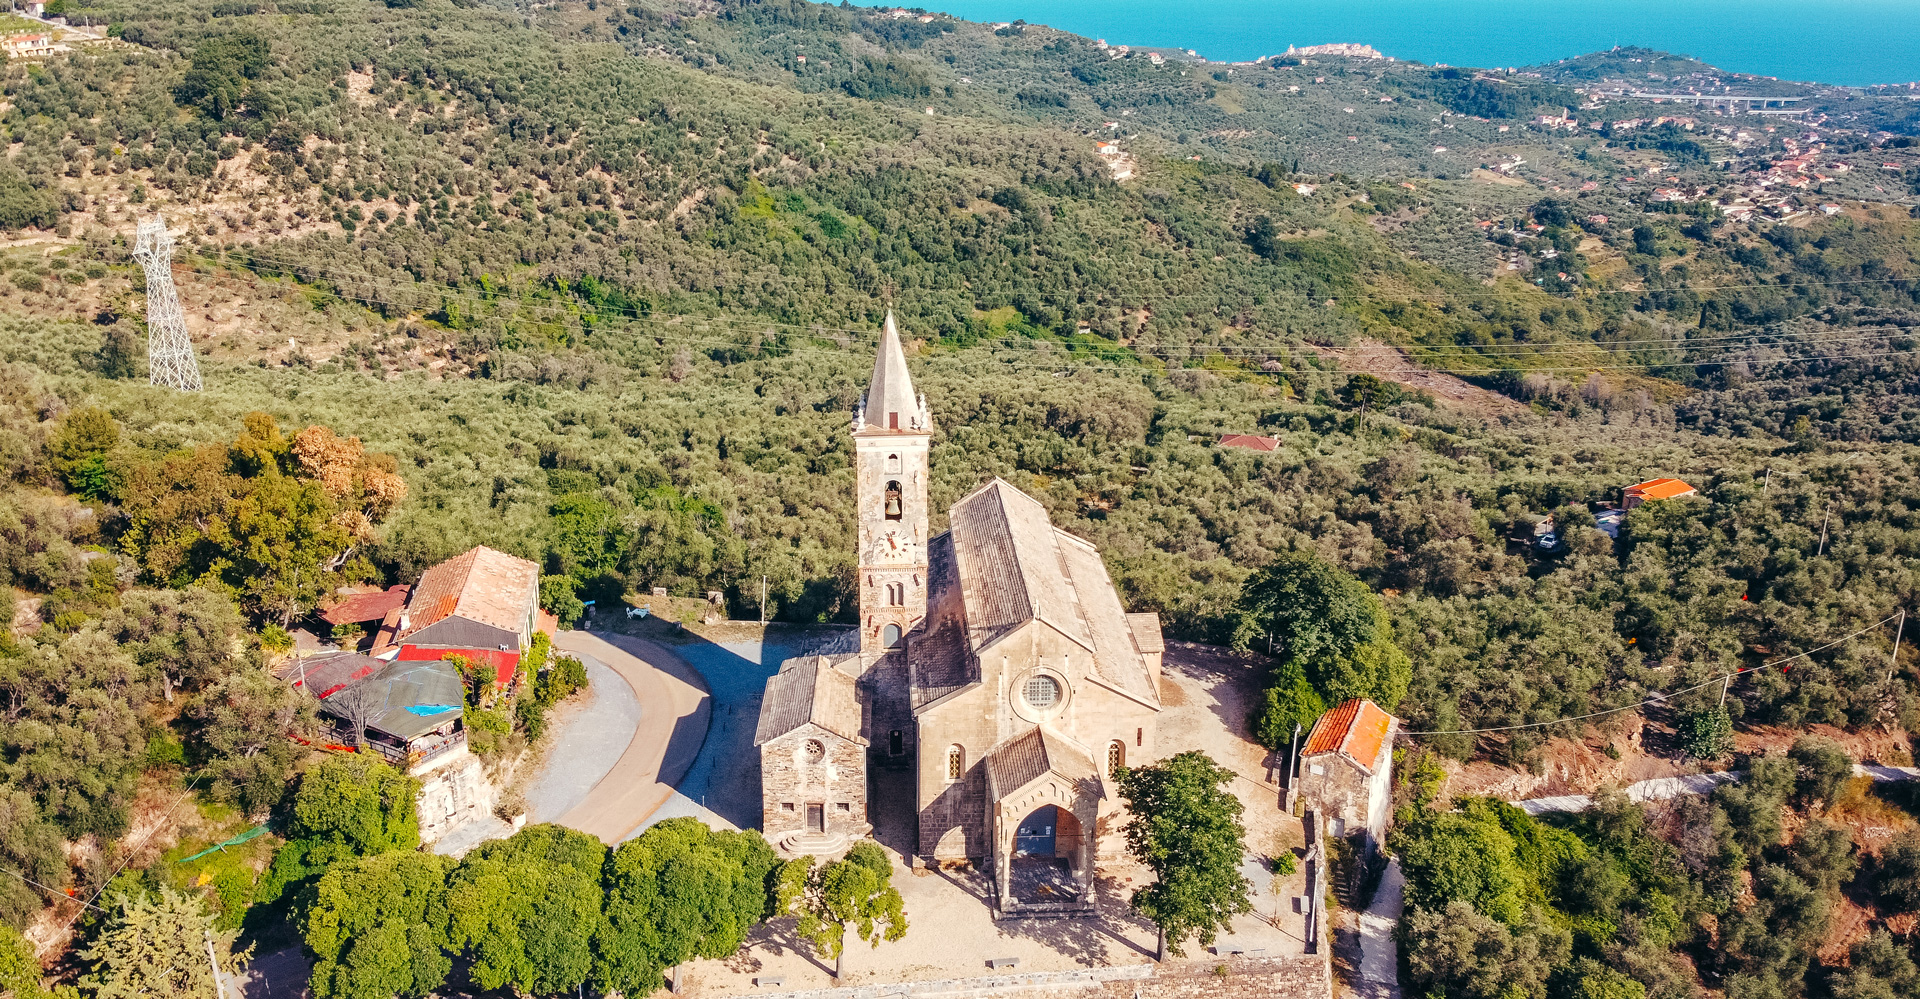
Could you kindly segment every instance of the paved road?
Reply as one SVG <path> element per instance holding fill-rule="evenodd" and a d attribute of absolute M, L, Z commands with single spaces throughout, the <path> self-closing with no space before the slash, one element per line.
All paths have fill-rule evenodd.
<path fill-rule="evenodd" d="M 1403 910 L 1404 882 L 1398 859 L 1390 860 L 1368 909 L 1358 914 L 1361 956 L 1358 981 L 1353 991 L 1364 999 L 1399 999 L 1400 991 L 1397 975 L 1397 949 L 1393 934 Z"/>
<path fill-rule="evenodd" d="M 555 648 L 589 657 L 608 668 L 630 687 L 641 714 L 631 739 L 610 768 L 593 783 L 583 799 L 552 821 L 588 833 L 611 845 L 621 842 L 673 795 L 673 785 L 680 781 L 699 754 L 710 720 L 712 699 L 699 672 L 666 647 L 647 640 L 609 633 L 567 631 L 555 636 Z M 599 741 L 583 735 L 590 744 Z"/>
<path fill-rule="evenodd" d="M 591 654 L 575 653 L 588 673 L 587 701 L 563 721 L 538 772 L 531 777 L 525 790 L 529 823 L 553 822 L 586 800 L 596 785 L 611 771 L 639 733 L 641 722 L 662 710 L 658 707 L 643 708 L 633 687 L 616 672 Z"/>

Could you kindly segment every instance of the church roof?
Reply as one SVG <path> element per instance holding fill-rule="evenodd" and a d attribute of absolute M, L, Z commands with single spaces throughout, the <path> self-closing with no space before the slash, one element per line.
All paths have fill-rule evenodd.
<path fill-rule="evenodd" d="M 754 741 L 759 746 L 808 724 L 812 724 L 860 745 L 869 743 L 861 734 L 862 714 L 854 678 L 833 667 L 831 660 L 824 656 L 806 656 L 786 661 L 778 674 L 767 681 Z"/>
<path fill-rule="evenodd" d="M 950 532 L 929 545 L 929 611 L 926 625 L 914 640 L 914 660 L 930 659 L 917 682 L 922 686 L 949 686 L 974 680 L 978 656 L 1001 638 L 1032 621 L 1043 622 L 1088 651 L 1093 674 L 1104 683 L 1149 704 L 1158 705 L 1157 684 L 1134 629 L 1094 545 L 1052 526 L 1043 505 L 998 477 L 955 504 L 950 511 Z M 949 626 L 964 634 L 964 650 L 959 646 L 960 634 L 942 633 Z M 943 673 L 950 682 L 934 682 Z"/>
<path fill-rule="evenodd" d="M 931 429 L 930 422 L 915 394 L 905 360 L 893 314 L 888 311 L 864 405 L 864 432 L 896 431 L 921 433 Z"/>
<path fill-rule="evenodd" d="M 1141 654 L 1164 653 L 1165 645 L 1158 613 L 1148 612 L 1144 613 L 1128 613 L 1126 617 L 1135 647 Z"/>
<path fill-rule="evenodd" d="M 1049 729 L 1037 727 L 990 750 L 985 760 L 989 795 L 996 800 L 1013 793 L 1051 772 L 1069 781 L 1089 779 L 1097 781 L 1098 772 L 1089 753 Z"/>

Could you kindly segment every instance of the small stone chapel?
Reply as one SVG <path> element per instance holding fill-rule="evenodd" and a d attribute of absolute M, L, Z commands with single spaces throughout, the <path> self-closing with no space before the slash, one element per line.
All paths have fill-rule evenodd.
<path fill-rule="evenodd" d="M 929 457 L 934 425 L 925 400 L 913 388 L 894 318 L 888 313 L 868 391 L 852 422 L 858 531 L 859 652 L 788 660 L 767 684 L 755 739 L 762 756 L 763 832 L 778 849 L 790 854 L 834 854 L 868 832 L 868 767 L 906 767 L 916 775 L 914 864 L 971 861 L 993 871 L 997 916 L 1090 912 L 1093 867 L 1124 849 L 1112 818 L 1123 808 L 1111 779 L 1116 768 L 1156 761 L 1162 638 L 1157 614 L 1127 614 L 1094 545 L 1052 525 L 1044 505 L 1004 480 L 992 478 L 948 508 L 946 531 L 930 533 Z"/>

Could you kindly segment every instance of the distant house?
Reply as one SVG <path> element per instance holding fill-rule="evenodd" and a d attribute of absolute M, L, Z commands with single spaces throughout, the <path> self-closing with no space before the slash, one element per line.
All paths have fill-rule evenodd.
<path fill-rule="evenodd" d="M 29 58 L 45 56 L 53 53 L 55 49 L 50 35 L 44 33 L 13 34 L 0 41 L 0 45 L 8 58 Z"/>
<path fill-rule="evenodd" d="M 1362 857 L 1378 849 L 1384 841 L 1391 811 L 1392 781 L 1391 775 L 1392 743 L 1399 721 L 1368 699 L 1351 699 L 1329 711 L 1316 722 L 1301 751 L 1293 781 L 1309 807 L 1321 813 L 1329 836 L 1356 840 Z"/>
<path fill-rule="evenodd" d="M 1252 435 L 1229 434 L 1220 436 L 1216 446 L 1238 448 L 1262 452 L 1272 452 L 1278 449 L 1281 441 L 1276 437 L 1268 437 Z"/>
<path fill-rule="evenodd" d="M 492 665 L 499 688 L 510 686 L 523 653 L 540 623 L 538 566 L 534 563 L 482 546 L 428 569 L 409 593 L 404 607 L 399 608 L 391 639 L 383 633 L 381 641 L 398 646 L 398 661 L 432 661 L 454 654 Z"/>
<path fill-rule="evenodd" d="M 1683 481 L 1672 478 L 1657 478 L 1626 487 L 1624 491 L 1624 508 L 1630 510 L 1646 502 L 1658 500 L 1667 500 L 1698 495 L 1697 490 Z"/>

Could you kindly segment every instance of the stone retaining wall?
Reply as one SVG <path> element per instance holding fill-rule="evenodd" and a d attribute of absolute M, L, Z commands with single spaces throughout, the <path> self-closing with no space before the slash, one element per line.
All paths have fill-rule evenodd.
<path fill-rule="evenodd" d="M 1260 999 L 1328 999 L 1331 995 L 1331 969 L 1326 956 L 1283 958 L 1231 956 L 1158 968 L 1152 964 L 1067 971 L 1000 974 L 982 977 L 783 992 L 744 993 L 754 999 L 978 999 Z"/>

